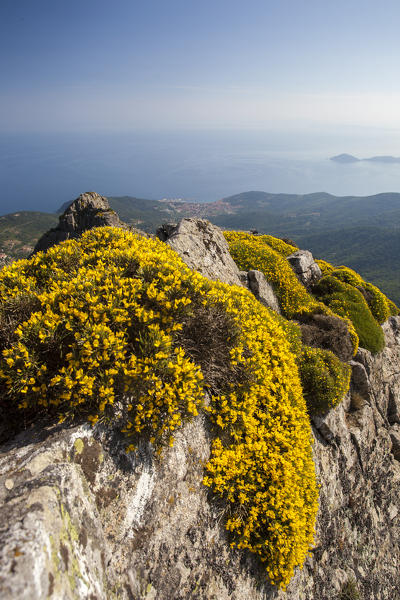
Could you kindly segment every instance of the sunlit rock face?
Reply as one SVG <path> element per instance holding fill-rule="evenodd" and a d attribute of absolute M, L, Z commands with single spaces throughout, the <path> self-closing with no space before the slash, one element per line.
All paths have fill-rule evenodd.
<path fill-rule="evenodd" d="M 210 279 L 222 281 L 231 284 L 242 285 L 239 270 L 229 252 L 228 245 L 220 229 L 209 222 L 201 219 L 183 219 L 176 225 L 163 225 L 157 232 L 158 237 L 173 248 L 190 268 L 194 269 Z"/>
<path fill-rule="evenodd" d="M 331 598 L 345 589 L 346 582 L 356 585 L 362 599 L 389 599 L 397 597 L 400 581 L 400 465 L 396 440 L 400 410 L 400 381 L 398 376 L 400 361 L 399 317 L 391 317 L 383 326 L 386 342 L 384 351 L 375 356 L 361 348 L 351 363 L 353 372 L 351 390 L 342 404 L 322 418 L 313 417 L 314 457 L 321 488 L 315 547 L 302 572 L 290 584 L 288 597 L 309 599 Z"/>

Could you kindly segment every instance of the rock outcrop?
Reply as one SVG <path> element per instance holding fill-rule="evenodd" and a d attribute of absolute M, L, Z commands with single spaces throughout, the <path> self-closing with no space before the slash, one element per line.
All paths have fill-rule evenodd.
<path fill-rule="evenodd" d="M 158 237 L 172 247 L 181 257 L 188 266 L 213 280 L 219 280 L 231 284 L 242 285 L 239 269 L 233 260 L 229 252 L 228 245 L 220 229 L 208 221 L 200 219 L 183 219 L 177 224 L 166 224 L 157 230 Z"/>
<path fill-rule="evenodd" d="M 322 273 L 320 267 L 315 261 L 310 251 L 304 250 L 299 250 L 287 257 L 287 258 L 298 278 L 300 282 L 308 288 L 318 281 L 322 277 Z"/>
<path fill-rule="evenodd" d="M 107 198 L 101 196 L 95 192 L 88 192 L 80 195 L 76 200 L 74 200 L 60 217 L 58 226 L 45 233 L 38 241 L 34 249 L 33 254 L 40 251 L 45 251 L 52 246 L 68 239 L 77 238 L 85 231 L 94 227 L 108 226 L 121 227 L 126 228 L 127 226 L 121 221 L 116 213 L 110 207 Z"/>
<path fill-rule="evenodd" d="M 4 448 L 0 462 L 0 485 L 2 506 L 0 592 L 2 598 L 28 600 L 71 598 L 174 600 L 192 598 L 221 600 L 258 598 L 257 585 L 261 585 L 262 575 L 259 567 L 239 551 L 233 552 L 220 522 L 219 509 L 208 502 L 206 488 L 202 485 L 203 465 L 209 456 L 210 434 L 203 418 L 200 417 L 177 433 L 174 448 L 166 450 L 160 459 L 153 456 L 149 446 L 143 445 L 133 459 L 126 455 L 118 437 L 108 438 L 86 426 L 65 430 L 58 429 L 24 434 L 10 446 Z"/>
<path fill-rule="evenodd" d="M 299 596 L 289 594 L 289 598 L 324 599 L 337 597 L 347 581 L 351 581 L 364 600 L 388 600 L 397 597 L 400 584 L 400 468 L 396 444 L 392 443 L 396 430 L 392 416 L 400 411 L 400 383 L 398 375 L 400 363 L 400 338 L 398 334 L 400 318 L 391 318 L 383 326 L 386 342 L 385 350 L 376 356 L 361 348 L 352 364 L 353 375 L 350 393 L 342 403 L 323 418 L 315 416 L 313 426 L 315 438 L 314 453 L 317 474 L 321 483 L 316 542 L 312 555 L 299 576 L 298 582 L 292 581 L 289 590 L 299 589 Z"/>
<path fill-rule="evenodd" d="M 314 457 L 317 475 L 321 486 L 315 545 L 302 570 L 297 570 L 285 593 L 269 585 L 257 560 L 249 554 L 231 549 L 223 524 L 221 506 L 209 500 L 206 487 L 202 484 L 203 466 L 209 457 L 211 436 L 205 415 L 198 416 L 178 430 L 173 448 L 165 448 L 161 457 L 154 455 L 150 445 L 143 442 L 134 454 L 126 455 L 121 435 L 100 425 L 93 428 L 86 425 L 41 427 L 37 424 L 0 447 L 0 596 L 6 600 L 76 599 L 163 600 L 332 600 L 336 599 L 391 600 L 399 597 L 400 571 L 400 317 L 391 317 L 383 326 L 387 347 L 376 356 L 361 348 L 352 362 L 352 389 L 341 404 L 324 416 L 313 417 Z M 260 291 L 265 282 L 253 270 L 253 275 L 240 273 L 230 257 L 224 237 L 219 229 L 202 220 L 185 219 L 177 226 L 165 226 L 158 235 L 176 250 L 190 267 L 211 278 L 242 285 L 249 281 L 252 290 L 271 305 L 276 301 Z M 94 222 L 83 216 L 93 210 L 96 224 L 103 217 L 102 198 L 83 195 L 64 214 L 63 225 L 47 238 L 50 246 L 58 236 L 75 237 Z M 313 269 L 300 267 L 301 275 Z"/>

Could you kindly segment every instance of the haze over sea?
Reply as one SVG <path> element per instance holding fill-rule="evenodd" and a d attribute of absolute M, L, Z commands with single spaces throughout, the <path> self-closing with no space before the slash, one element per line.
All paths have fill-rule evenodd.
<path fill-rule="evenodd" d="M 127 195 L 153 199 L 174 198 L 204 202 L 214 200 L 247 190 L 302 194 L 323 191 L 336 195 L 369 195 L 387 191 L 400 192 L 400 164 L 380 164 L 364 162 L 345 165 L 330 162 L 329 157 L 344 151 L 362 157 L 384 154 L 400 155 L 400 132 L 381 129 L 361 128 L 321 131 L 312 127 L 296 131 L 215 130 L 145 131 L 118 133 L 89 133 L 1 134 L 0 139 L 0 179 L 1 185 L 0 214 L 22 210 L 56 211 L 63 202 L 73 199 L 82 192 L 94 190 L 104 195 L 116 196 Z"/>

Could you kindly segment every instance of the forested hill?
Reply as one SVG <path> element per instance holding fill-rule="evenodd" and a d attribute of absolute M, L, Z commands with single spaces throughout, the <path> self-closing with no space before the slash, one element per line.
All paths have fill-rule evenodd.
<path fill-rule="evenodd" d="M 234 225 L 239 218 L 242 223 L 245 218 L 250 225 L 256 219 L 259 228 L 276 227 L 282 231 L 300 233 L 324 229 L 331 229 L 355 226 L 374 226 L 387 227 L 400 226 L 400 193 L 384 193 L 376 195 L 363 197 L 355 196 L 337 197 L 324 192 L 305 195 L 271 194 L 260 192 L 246 192 L 223 199 L 220 203 L 226 208 L 231 206 L 231 213 L 228 218 L 223 215 L 217 217 L 216 220 Z"/>

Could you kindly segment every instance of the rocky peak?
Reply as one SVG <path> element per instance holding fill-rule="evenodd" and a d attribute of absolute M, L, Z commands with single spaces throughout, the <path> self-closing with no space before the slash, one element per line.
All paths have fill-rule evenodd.
<path fill-rule="evenodd" d="M 33 253 L 46 250 L 56 244 L 68 239 L 78 238 L 85 231 L 92 228 L 104 226 L 127 227 L 119 218 L 117 214 L 110 207 L 107 198 L 101 196 L 95 192 L 88 192 L 81 195 L 73 201 L 60 217 L 58 226 L 48 231 L 38 240 Z"/>

